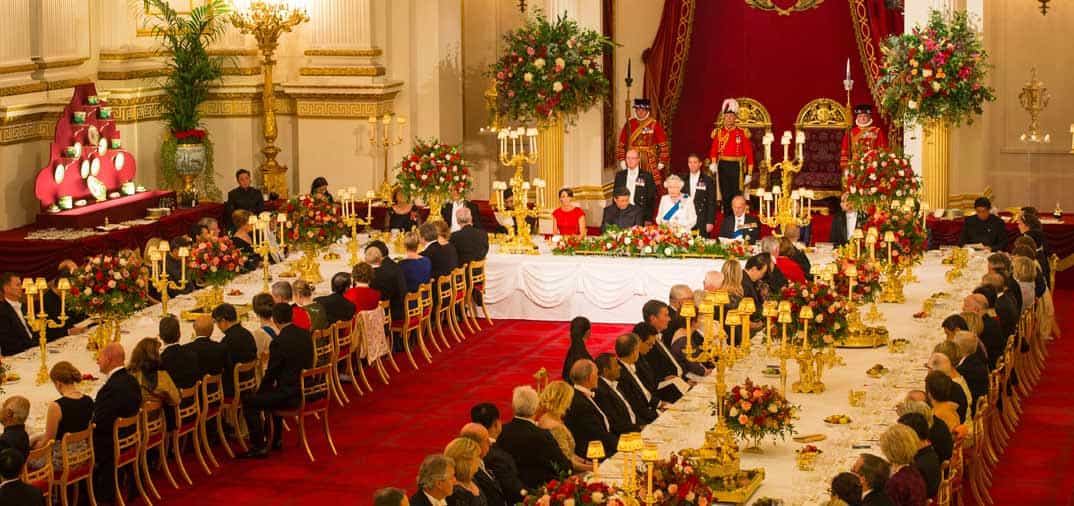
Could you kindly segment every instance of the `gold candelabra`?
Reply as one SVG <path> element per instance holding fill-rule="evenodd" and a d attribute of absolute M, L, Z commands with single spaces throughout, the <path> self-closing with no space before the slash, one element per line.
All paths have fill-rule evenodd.
<path fill-rule="evenodd" d="M 768 167 L 769 172 L 782 171 L 782 184 L 773 186 L 772 190 L 757 189 L 756 194 L 759 200 L 759 220 L 764 224 L 779 231 L 774 235 L 781 236 L 786 226 L 791 225 L 802 227 L 810 223 L 814 194 L 813 190 L 799 189 L 792 189 L 795 175 L 802 170 L 804 162 L 803 148 L 805 141 L 805 132 L 798 131 L 793 138 L 796 145 L 796 157 L 792 160 L 790 156 L 790 144 L 793 136 L 790 131 L 785 131 L 781 139 L 783 150 L 784 160 L 772 166 L 771 159 L 771 148 L 774 138 L 772 133 L 766 133 L 763 139 L 764 149 L 764 165 Z"/>
<path fill-rule="evenodd" d="M 647 472 L 647 493 L 643 500 L 644 503 L 651 506 L 658 502 L 656 497 L 653 492 L 653 481 L 654 465 L 659 459 L 657 447 L 655 443 L 646 443 L 641 451 L 641 461 L 646 464 Z"/>
<path fill-rule="evenodd" d="M 376 192 L 372 190 L 366 191 L 366 215 L 364 219 L 358 217 L 357 208 L 357 190 L 354 186 L 339 191 L 342 220 L 350 229 L 350 239 L 348 243 L 348 250 L 350 254 L 349 262 L 352 267 L 364 260 L 359 255 L 359 242 L 357 238 L 357 226 L 368 227 L 372 222 L 372 211 L 373 203 L 376 199 Z"/>
<path fill-rule="evenodd" d="M 528 219 L 539 217 L 545 206 L 543 189 L 546 183 L 537 177 L 532 184 L 525 178 L 524 169 L 526 164 L 535 164 L 538 158 L 537 147 L 537 129 L 519 127 L 515 129 L 502 129 L 497 133 L 500 144 L 499 158 L 502 165 L 515 168 L 514 174 L 508 182 L 494 181 L 491 188 L 496 192 L 494 206 L 499 213 L 511 218 L 514 226 L 506 226 L 507 238 L 500 246 L 500 252 L 520 254 L 537 254 L 536 247 L 532 240 Z M 510 209 L 506 204 L 504 193 L 510 187 L 515 200 L 514 206 Z M 536 189 L 536 204 L 533 209 L 529 209 L 529 192 L 531 187 Z"/>
<path fill-rule="evenodd" d="M 907 266 L 902 262 L 893 262 L 893 244 L 896 240 L 893 232 L 889 230 L 884 233 L 883 239 L 886 245 L 887 253 L 887 258 L 885 274 L 885 280 L 883 284 L 883 289 L 880 295 L 881 302 L 890 303 L 901 303 L 905 302 L 905 296 L 903 292 L 903 269 Z"/>
<path fill-rule="evenodd" d="M 793 391 L 799 393 L 823 393 L 826 387 L 821 380 L 823 364 L 819 359 L 821 354 L 815 353 L 809 339 L 809 323 L 814 319 L 814 313 L 811 307 L 803 306 L 799 312 L 798 317 L 802 324 L 801 338 L 796 357 L 799 366 L 800 380 L 792 384 Z"/>
<path fill-rule="evenodd" d="M 621 483 L 621 488 L 624 493 L 622 499 L 626 506 L 636 506 L 639 504 L 636 498 L 638 489 L 637 476 L 637 466 L 638 454 L 645 447 L 640 433 L 635 432 L 621 435 L 617 444 L 617 451 L 623 455 L 623 475 Z"/>
<path fill-rule="evenodd" d="M 272 224 L 272 219 L 269 213 L 265 212 L 258 216 L 251 216 L 248 221 L 252 228 L 251 233 L 251 237 L 253 241 L 252 246 L 255 252 L 261 257 L 261 262 L 263 283 L 262 292 L 266 293 L 270 293 L 270 283 L 271 277 L 269 268 L 270 264 L 270 255 L 277 250 L 272 247 L 268 240 L 267 236 Z M 286 215 L 281 213 L 277 216 L 283 216 L 286 220 Z"/>
<path fill-rule="evenodd" d="M 57 282 L 57 288 L 60 294 L 61 302 L 60 312 L 56 320 L 50 319 L 44 308 L 44 295 L 49 288 L 44 278 L 31 279 L 27 278 L 23 280 L 22 287 L 27 300 L 26 308 L 27 314 L 27 323 L 31 330 L 38 333 L 41 362 L 36 381 L 36 385 L 42 385 L 49 381 L 49 373 L 47 365 L 47 329 L 52 328 L 62 328 L 66 323 L 67 318 L 66 311 L 66 294 L 71 290 L 70 281 L 66 278 L 60 278 Z M 35 314 L 35 295 L 37 295 L 37 306 L 38 310 Z"/>
<path fill-rule="evenodd" d="M 186 260 L 189 256 L 189 247 L 180 247 L 177 252 L 180 262 L 180 281 L 170 280 L 167 271 L 167 263 L 172 249 L 167 241 L 160 241 L 156 249 L 150 251 L 148 256 L 151 264 L 151 275 L 150 282 L 156 289 L 160 296 L 162 308 L 162 315 L 168 314 L 168 302 L 170 298 L 169 289 L 183 290 L 187 287 L 186 270 Z"/>
<path fill-rule="evenodd" d="M 604 449 L 603 444 L 600 440 L 593 440 L 588 443 L 586 458 L 592 461 L 593 469 L 593 481 L 599 481 L 599 461 L 605 458 L 606 454 Z"/>
<path fill-rule="evenodd" d="M 406 119 L 401 116 L 395 116 L 394 136 L 392 127 L 393 123 L 391 114 L 386 114 L 379 118 L 372 116 L 368 117 L 369 130 L 369 141 L 372 148 L 382 150 L 383 160 L 383 166 L 382 181 L 378 192 L 381 200 L 388 203 L 393 202 L 392 187 L 389 178 L 389 161 L 391 148 L 402 143 L 403 139 L 402 131 L 406 123 Z"/>
<path fill-rule="evenodd" d="M 259 168 L 267 189 L 284 197 L 288 197 L 288 186 L 286 177 L 287 167 L 278 163 L 275 157 L 282 151 L 274 143 L 278 135 L 275 111 L 275 95 L 273 75 L 273 69 L 276 62 L 274 55 L 281 35 L 292 30 L 296 26 L 309 20 L 306 9 L 288 0 L 253 0 L 246 9 L 230 13 L 229 20 L 241 33 L 253 35 L 263 56 L 263 91 L 262 95 L 263 117 L 263 133 L 265 144 L 261 151 L 265 158 Z"/>

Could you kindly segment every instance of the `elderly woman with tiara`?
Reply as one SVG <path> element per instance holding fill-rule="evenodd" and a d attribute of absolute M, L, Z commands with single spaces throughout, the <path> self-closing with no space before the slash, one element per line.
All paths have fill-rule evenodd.
<path fill-rule="evenodd" d="M 668 192 L 661 198 L 656 218 L 657 224 L 670 226 L 673 228 L 688 231 L 696 225 L 697 217 L 695 208 L 689 196 L 683 193 L 684 182 L 678 175 L 670 175 L 663 183 Z"/>

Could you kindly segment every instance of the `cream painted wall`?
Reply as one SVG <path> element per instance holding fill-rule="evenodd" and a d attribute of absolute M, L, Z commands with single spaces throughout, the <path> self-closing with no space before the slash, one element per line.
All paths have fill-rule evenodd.
<path fill-rule="evenodd" d="M 641 58 L 642 52 L 650 47 L 656 34 L 663 10 L 663 2 L 651 0 L 615 0 L 615 40 L 619 45 L 614 51 L 615 69 L 615 77 L 613 82 L 617 99 L 615 105 L 616 133 L 626 118 L 626 88 L 624 80 L 626 76 L 627 60 L 631 60 L 633 83 L 631 90 L 631 98 L 642 98 L 645 66 Z"/>

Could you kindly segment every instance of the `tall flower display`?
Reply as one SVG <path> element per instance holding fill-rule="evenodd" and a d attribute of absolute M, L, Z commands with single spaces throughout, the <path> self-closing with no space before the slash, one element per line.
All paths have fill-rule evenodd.
<path fill-rule="evenodd" d="M 981 38 L 964 11 L 955 11 L 947 15 L 933 10 L 925 27 L 915 27 L 909 34 L 895 35 L 883 43 L 884 62 L 880 83 L 883 90 L 881 106 L 890 117 L 905 124 L 930 120 L 938 120 L 950 124 L 972 123 L 974 116 L 982 113 L 984 103 L 995 100 L 994 89 L 987 85 L 987 76 L 990 65 Z"/>
<path fill-rule="evenodd" d="M 794 343 L 805 341 L 810 348 L 821 348 L 831 345 L 845 336 L 847 327 L 846 314 L 847 303 L 845 290 L 841 295 L 832 284 L 819 280 L 803 284 L 791 282 L 778 294 L 779 300 L 791 302 L 792 321 L 787 324 L 787 337 Z M 803 321 L 798 317 L 802 308 L 809 306 L 814 316 L 808 326 L 808 337 L 802 334 L 807 329 Z"/>
<path fill-rule="evenodd" d="M 148 305 L 148 276 L 138 254 L 128 250 L 124 250 L 114 254 L 102 254 L 87 259 L 84 265 L 72 273 L 70 305 L 79 312 L 100 317 L 125 318 Z"/>
<path fill-rule="evenodd" d="M 443 143 L 436 139 L 417 139 L 410 153 L 401 159 L 397 181 L 403 192 L 411 197 L 418 196 L 422 197 L 430 208 L 430 219 L 439 219 L 441 207 L 452 191 L 458 191 L 461 195 L 470 192 L 473 182 L 470 172 L 471 167 L 461 154 L 458 146 Z"/>
<path fill-rule="evenodd" d="M 859 157 L 852 160 L 847 168 L 845 186 L 849 201 L 859 210 L 863 210 L 872 205 L 897 199 L 916 198 L 920 191 L 920 180 L 914 172 L 909 158 L 885 149 L 874 149 L 863 152 Z"/>
<path fill-rule="evenodd" d="M 307 249 L 311 248 L 315 250 L 328 247 L 336 242 L 347 232 L 347 228 L 336 211 L 334 204 L 324 199 L 315 198 L 309 195 L 300 195 L 292 198 L 279 210 L 287 215 L 287 221 L 284 233 L 287 242 L 294 244 Z"/>
<path fill-rule="evenodd" d="M 488 69 L 495 81 L 497 93 L 497 112 L 509 119 L 526 122 L 546 120 L 558 115 L 569 121 L 592 106 L 603 101 L 611 86 L 600 66 L 604 53 L 613 47 L 613 42 L 596 31 L 580 28 L 577 22 L 562 16 L 552 21 L 538 14 L 526 20 L 523 26 L 504 35 L 504 54 Z"/>
<path fill-rule="evenodd" d="M 241 273 L 243 266 L 247 260 L 246 256 L 239 248 L 235 246 L 231 239 L 225 236 L 197 243 L 191 251 L 189 268 L 193 272 L 192 276 L 198 285 L 205 286 L 211 286 L 221 288 Z"/>

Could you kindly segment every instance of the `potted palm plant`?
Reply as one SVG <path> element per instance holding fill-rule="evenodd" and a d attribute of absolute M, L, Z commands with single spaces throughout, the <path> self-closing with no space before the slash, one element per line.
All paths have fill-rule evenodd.
<path fill-rule="evenodd" d="M 210 55 L 207 48 L 224 33 L 225 15 L 231 10 L 227 0 L 207 0 L 187 14 L 181 14 L 171 7 L 167 0 L 145 0 L 146 12 L 152 27 L 152 32 L 161 44 L 158 53 L 167 58 L 168 73 L 164 79 L 162 87 L 165 94 L 163 118 L 169 129 L 162 148 L 162 183 L 167 187 L 184 191 L 180 201 L 189 204 L 197 201 L 197 192 L 194 187 L 194 180 L 203 173 L 207 176 L 200 186 L 203 194 L 210 198 L 219 198 L 219 192 L 212 180 L 212 146 L 207 133 L 202 127 L 199 106 L 208 98 L 211 85 L 221 79 L 224 57 Z"/>

